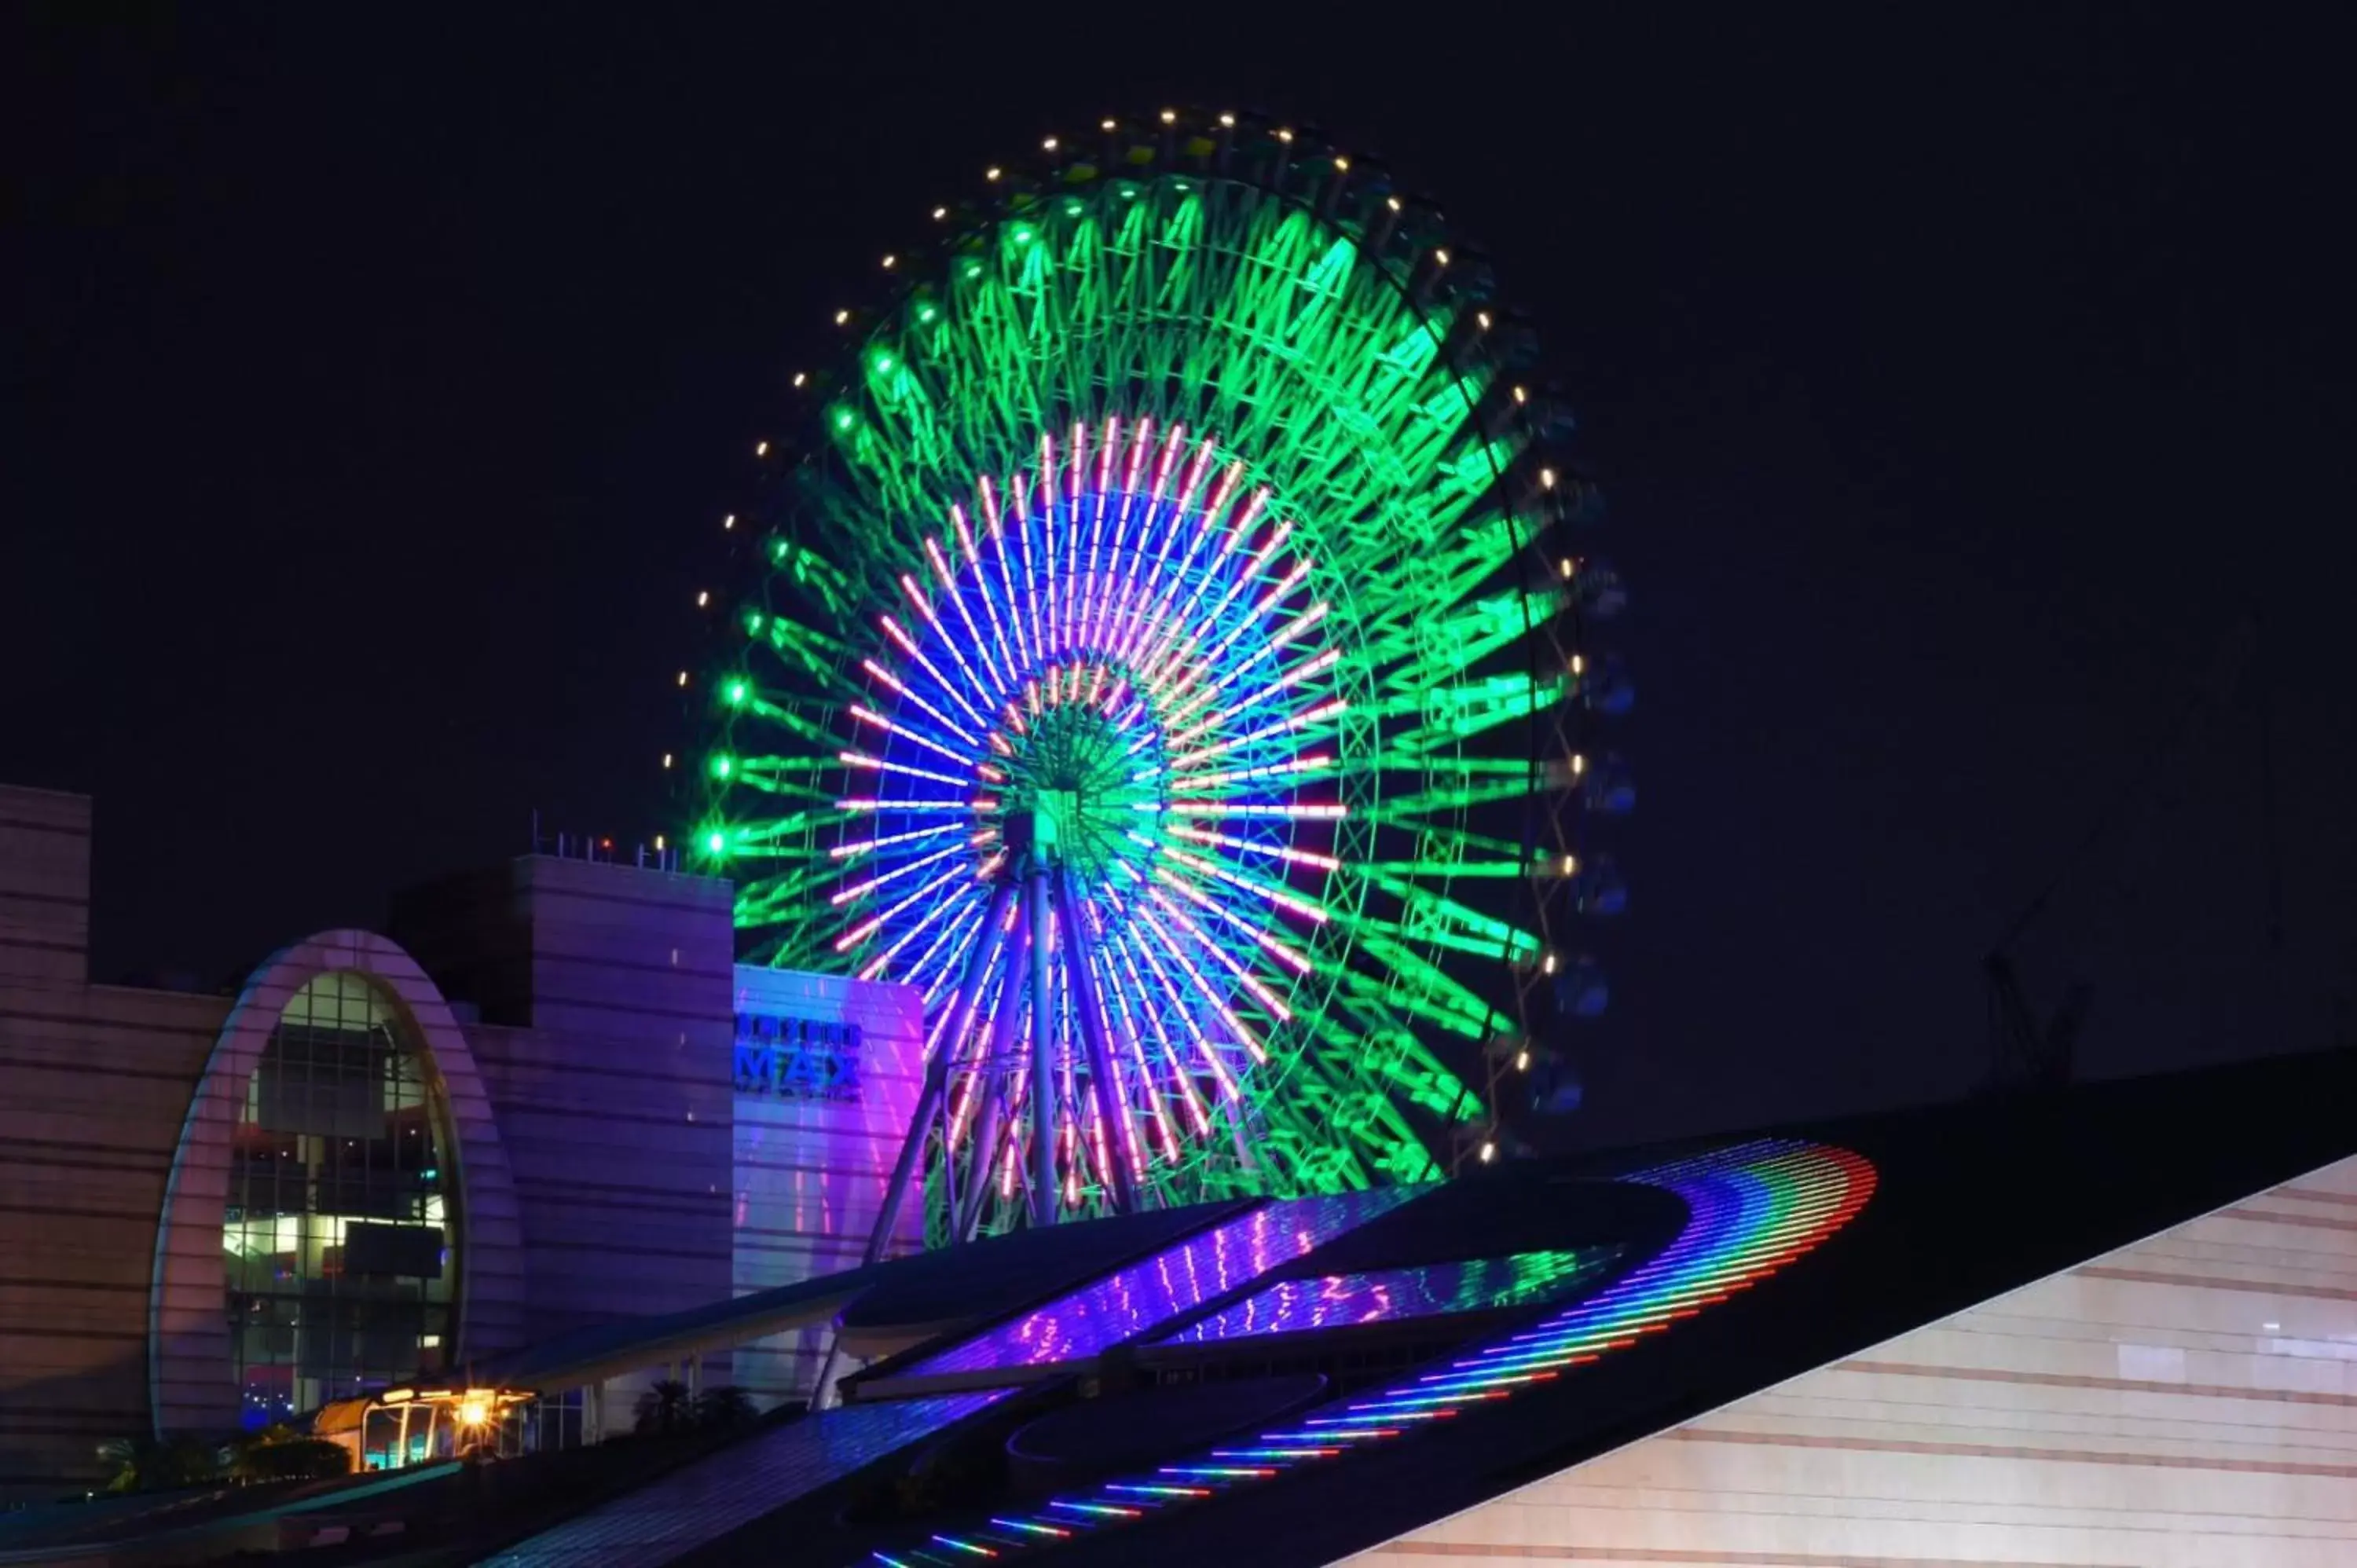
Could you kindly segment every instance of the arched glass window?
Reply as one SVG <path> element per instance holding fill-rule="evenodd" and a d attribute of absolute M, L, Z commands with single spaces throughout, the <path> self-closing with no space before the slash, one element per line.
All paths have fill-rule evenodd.
<path fill-rule="evenodd" d="M 445 1162 L 450 1144 L 425 1051 L 387 994 L 363 974 L 346 971 L 316 975 L 287 1004 L 248 1083 L 234 1137 L 224 1237 L 232 1356 L 244 1424 L 253 1427 L 443 1368 L 453 1348 L 457 1213 Z"/>

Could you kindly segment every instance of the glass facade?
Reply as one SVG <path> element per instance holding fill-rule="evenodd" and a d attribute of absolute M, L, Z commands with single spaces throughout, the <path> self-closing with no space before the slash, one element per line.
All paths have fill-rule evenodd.
<path fill-rule="evenodd" d="M 248 1085 L 234 1139 L 224 1238 L 231 1353 L 244 1424 L 253 1427 L 443 1368 L 453 1347 L 457 1214 L 445 1164 L 449 1144 L 425 1052 L 386 993 L 358 972 L 334 972 L 313 978 L 286 1004 Z"/>

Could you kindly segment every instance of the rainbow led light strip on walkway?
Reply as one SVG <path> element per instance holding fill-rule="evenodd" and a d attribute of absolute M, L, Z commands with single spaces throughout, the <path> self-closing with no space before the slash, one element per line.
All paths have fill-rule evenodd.
<path fill-rule="evenodd" d="M 1808 1252 L 1851 1220 L 1867 1203 L 1878 1180 L 1871 1163 L 1851 1151 L 1797 1140 L 1758 1140 L 1640 1172 L 1621 1179 L 1668 1190 L 1685 1201 L 1690 1214 L 1682 1232 L 1665 1250 L 1605 1289 L 1439 1369 L 1409 1376 L 1382 1390 L 1329 1404 L 1313 1415 L 1260 1434 L 1254 1441 L 1053 1499 L 1045 1509 L 995 1517 L 988 1530 L 933 1535 L 926 1545 L 870 1558 L 887 1568 L 925 1568 L 1013 1554 L 1213 1497 L 1236 1486 L 1275 1478 L 1295 1468 L 1405 1436 L 1481 1405 L 1507 1402 L 1523 1389 L 1637 1342 L 1742 1291 Z"/>

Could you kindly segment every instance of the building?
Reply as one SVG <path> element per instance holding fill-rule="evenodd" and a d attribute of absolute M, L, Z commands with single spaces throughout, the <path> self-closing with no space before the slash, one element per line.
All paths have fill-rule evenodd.
<path fill-rule="evenodd" d="M 112 1438 L 253 1426 L 404 1380 L 450 1372 L 582 1326 L 663 1314 L 826 1273 L 859 1260 L 913 1099 L 920 1014 L 902 988 L 736 967 L 727 884 L 662 870 L 537 855 L 399 897 L 388 932 L 327 931 L 289 942 L 224 996 L 96 984 L 87 977 L 91 805 L 85 797 L 0 788 L 0 1495 L 46 1495 L 97 1474 L 96 1445 Z M 700 1358 L 698 1376 L 739 1382 L 767 1402 L 807 1392 L 816 1369 L 815 1336 L 803 1333 Z M 922 1217 L 910 1207 L 894 1251 L 914 1248 Z"/>

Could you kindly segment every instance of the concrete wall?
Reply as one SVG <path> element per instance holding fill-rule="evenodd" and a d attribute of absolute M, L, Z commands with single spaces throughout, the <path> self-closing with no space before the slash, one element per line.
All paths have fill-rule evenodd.
<path fill-rule="evenodd" d="M 1953 1568 L 1979 1563 L 2075 1568 L 2341 1568 L 2357 1562 L 2357 1159 L 2338 1164 L 1532 1485 L 1363 1555 L 1366 1563 L 1663 1565 L 1699 1568 Z"/>
<path fill-rule="evenodd" d="M 739 1295 L 859 1265 L 914 1107 L 922 1070 L 922 1003 L 911 987 L 746 967 L 737 971 L 736 1009 L 809 1021 L 857 1025 L 861 1033 L 857 1098 L 831 1100 L 756 1090 L 736 1094 L 734 1122 L 733 1291 Z M 814 1386 L 826 1339 L 823 1331 L 810 1330 L 773 1337 L 737 1350 L 733 1378 L 764 1403 L 807 1397 Z M 920 1187 L 902 1205 L 887 1254 L 894 1257 L 922 1248 L 923 1198 Z"/>
<path fill-rule="evenodd" d="M 393 930 L 452 996 L 477 1004 L 486 1022 L 465 1026 L 512 1171 L 522 1223 L 529 1340 L 594 1323 L 684 1308 L 726 1297 L 731 1283 L 732 1091 L 731 1084 L 733 930 L 727 883 L 633 867 L 535 856 L 396 900 Z"/>
<path fill-rule="evenodd" d="M 228 999 L 102 987 L 34 990 L 0 982 L 0 1495 L 29 1487 L 47 1496 L 58 1480 L 97 1477 L 96 1444 L 109 1438 L 140 1436 L 149 1430 L 148 1301 L 158 1222 L 175 1144 L 192 1090 L 230 1004 Z"/>
<path fill-rule="evenodd" d="M 91 807 L 87 798 L 0 787 L 0 1495 L 52 1495 L 61 1483 L 97 1477 L 96 1444 L 148 1430 L 147 1300 L 157 1223 L 176 1137 L 207 1055 L 230 1007 L 230 999 L 86 984 Z"/>
<path fill-rule="evenodd" d="M 0 785 L 0 984 L 28 983 L 78 987 L 87 982 L 91 802 L 85 797 Z"/>

